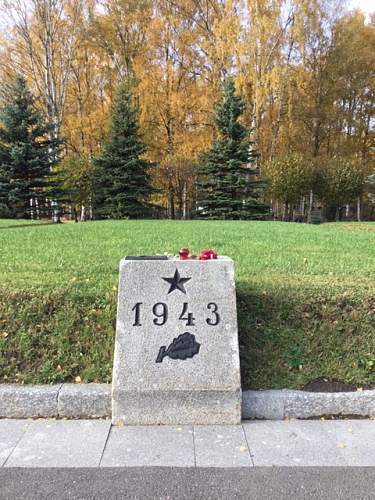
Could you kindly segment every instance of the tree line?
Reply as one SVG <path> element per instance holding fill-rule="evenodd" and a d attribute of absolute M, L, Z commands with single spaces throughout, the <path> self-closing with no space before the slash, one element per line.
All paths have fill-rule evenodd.
<path fill-rule="evenodd" d="M 79 0 L 3 0 L 3 31 L 0 54 L 0 84 L 4 90 L 1 102 L 0 171 L 0 210 L 5 213 L 4 193 L 14 201 L 8 216 L 40 217 L 68 215 L 78 220 L 94 217 L 174 217 L 247 218 L 272 217 L 289 220 L 310 220 L 313 212 L 321 208 L 328 219 L 351 217 L 374 218 L 375 17 L 367 21 L 359 11 L 347 12 L 344 1 L 320 0 L 155 0 L 92 0 L 84 2 Z M 6 112 L 22 79 L 30 96 L 29 109 L 37 113 L 26 128 L 34 134 L 28 138 L 37 148 L 10 148 L 20 140 Z M 28 169 L 28 179 L 10 178 L 10 171 L 17 172 L 15 157 L 10 168 L 9 154 L 22 157 Z"/>

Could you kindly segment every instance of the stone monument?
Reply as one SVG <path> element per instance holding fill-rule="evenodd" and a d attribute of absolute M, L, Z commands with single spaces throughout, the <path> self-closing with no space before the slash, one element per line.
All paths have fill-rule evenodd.
<path fill-rule="evenodd" d="M 233 261 L 226 257 L 208 261 L 127 257 L 120 262 L 120 270 L 117 321 L 112 390 L 112 419 L 115 424 L 121 422 L 126 425 L 185 424 L 238 424 L 241 418 L 241 391 L 234 272 Z"/>

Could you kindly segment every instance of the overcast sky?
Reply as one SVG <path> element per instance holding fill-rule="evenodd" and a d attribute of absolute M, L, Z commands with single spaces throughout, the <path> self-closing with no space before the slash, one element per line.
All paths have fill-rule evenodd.
<path fill-rule="evenodd" d="M 375 0 L 347 0 L 346 6 L 350 9 L 359 8 L 366 14 L 374 13 L 375 11 Z M 3 13 L 2 13 L 0 9 L 0 28 L 3 24 L 4 26 L 6 25 Z"/>
<path fill-rule="evenodd" d="M 350 0 L 349 4 L 352 8 L 356 8 L 358 7 L 364 12 L 368 14 L 374 12 L 375 12 L 375 0 Z"/>

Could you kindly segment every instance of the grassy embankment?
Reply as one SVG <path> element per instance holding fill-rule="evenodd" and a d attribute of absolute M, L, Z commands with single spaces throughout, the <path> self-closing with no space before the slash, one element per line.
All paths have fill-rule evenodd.
<path fill-rule="evenodd" d="M 320 226 L 265 222 L 133 221 L 115 221 L 57 225 L 32 224 L 24 226 L 25 222 L 0 221 L 0 382 L 49 383 L 80 378 L 84 381 L 110 381 L 111 377 L 118 271 L 118 261 L 126 254 L 176 253 L 182 245 L 196 252 L 208 246 L 234 258 L 236 266 L 243 387 L 260 388 L 300 387 L 314 378 L 325 376 L 357 383 L 375 383 L 375 223 L 361 224 L 328 224 Z"/>

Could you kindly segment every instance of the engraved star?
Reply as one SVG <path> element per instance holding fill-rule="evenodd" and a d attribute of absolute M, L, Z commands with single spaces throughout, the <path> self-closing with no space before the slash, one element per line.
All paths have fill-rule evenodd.
<path fill-rule="evenodd" d="M 185 283 L 191 279 L 192 278 L 182 278 L 179 273 L 177 269 L 176 270 L 173 277 L 174 278 L 162 278 L 163 280 L 171 284 L 168 294 L 174 291 L 174 290 L 178 290 L 186 294 L 186 291 L 184 287 L 184 283 Z"/>

